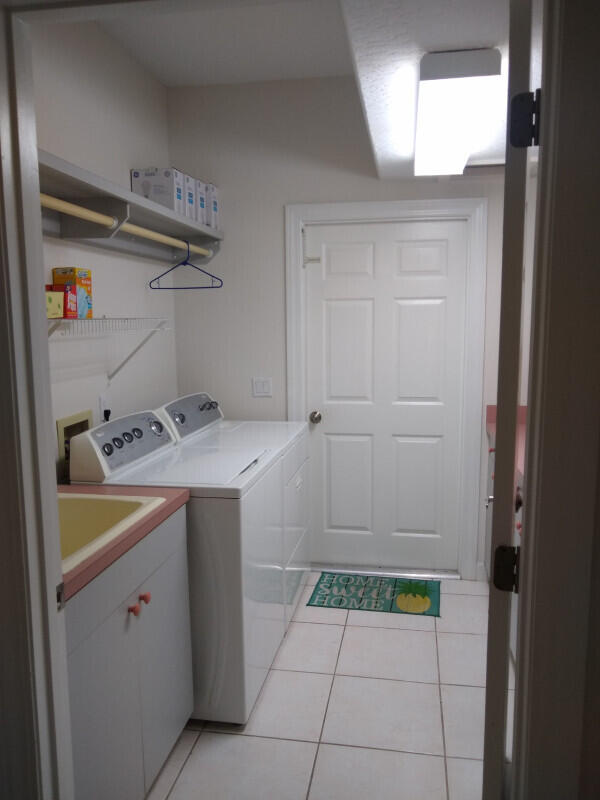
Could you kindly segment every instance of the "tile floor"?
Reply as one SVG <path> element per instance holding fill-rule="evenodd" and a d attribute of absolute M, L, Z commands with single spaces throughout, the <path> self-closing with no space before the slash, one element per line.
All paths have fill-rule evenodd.
<path fill-rule="evenodd" d="M 305 607 L 319 573 L 311 573 L 306 589 L 247 725 L 195 724 L 185 729 L 147 800 L 359 800 L 392 796 L 397 800 L 477 800 L 481 799 L 488 587 L 484 582 L 442 581 L 442 619 L 395 614 Z"/>

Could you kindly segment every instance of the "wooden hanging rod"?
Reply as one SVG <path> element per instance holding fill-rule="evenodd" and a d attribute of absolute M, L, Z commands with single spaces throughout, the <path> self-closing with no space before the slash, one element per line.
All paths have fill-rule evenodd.
<path fill-rule="evenodd" d="M 40 192 L 41 206 L 65 214 L 90 222 L 96 223 L 111 230 L 117 228 L 118 220 L 112 216 L 100 213 L 84 207 Z M 187 242 L 125 221 L 118 230 L 128 233 L 179 249 L 187 250 Z M 213 251 L 190 243 L 189 252 L 209 258 L 213 256 Z"/>

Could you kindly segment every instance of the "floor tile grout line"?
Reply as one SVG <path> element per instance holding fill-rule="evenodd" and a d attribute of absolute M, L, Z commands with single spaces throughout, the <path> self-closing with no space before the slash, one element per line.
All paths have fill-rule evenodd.
<path fill-rule="evenodd" d="M 307 789 L 306 800 L 309 800 L 309 797 L 311 789 L 318 756 L 321 744 L 323 732 L 335 679 L 337 668 L 345 634 L 348 617 L 348 613 L 347 611 L 341 639 L 340 641 L 330 687 L 320 732 L 312 768 Z"/>
<path fill-rule="evenodd" d="M 339 672 L 334 673 L 314 671 L 312 670 L 286 669 L 277 666 L 269 671 L 287 672 L 291 672 L 303 674 L 310 674 L 327 676 L 344 677 L 371 680 L 377 680 L 401 683 L 410 683 L 414 684 L 435 686 L 441 681 L 426 681 L 403 678 L 392 678 L 375 675 L 361 675 Z M 444 681 L 440 683 L 445 686 L 453 686 L 461 688 L 465 688 L 486 689 L 485 685 L 475 684 L 454 683 L 449 681 Z"/>
<path fill-rule="evenodd" d="M 268 739 L 278 741 L 287 741 L 308 744 L 342 747 L 371 750 L 386 752 L 403 753 L 413 755 L 420 755 L 438 758 L 444 758 L 443 754 L 385 747 L 378 747 L 373 745 L 328 741 L 323 740 L 319 742 L 313 739 L 302 739 L 294 737 L 276 736 L 271 736 L 263 734 L 250 733 L 246 733 L 224 730 L 212 730 L 207 728 L 202 732 L 212 734 L 221 735 L 244 736 L 250 738 Z M 483 758 L 478 758 L 471 756 L 464 756 L 455 755 L 451 756 L 446 756 L 446 759 L 454 760 L 467 761 L 482 762 Z M 185 760 L 190 756 L 200 735 L 199 731 L 196 740 Z"/>
<path fill-rule="evenodd" d="M 437 620 L 436 618 L 435 631 L 436 654 L 438 673 L 438 690 L 440 709 L 441 728 L 444 759 L 444 769 L 446 792 L 447 800 L 450 800 L 449 783 L 448 777 L 447 756 L 446 742 L 444 718 L 442 698 L 441 687 L 441 673 L 438 641 Z"/>
<path fill-rule="evenodd" d="M 325 625 L 363 629 L 367 628 L 371 630 L 380 630 L 407 631 L 415 633 L 432 633 L 437 632 L 443 634 L 477 636 L 487 636 L 487 631 L 437 630 L 436 626 L 430 629 L 410 628 L 406 628 L 395 626 L 371 625 L 358 625 L 349 623 L 333 622 L 321 622 L 300 620 L 292 619 L 291 622 L 295 624 L 306 625 Z M 368 614 L 373 612 L 364 612 Z"/>
<path fill-rule="evenodd" d="M 170 788 L 165 796 L 164 800 L 169 800 L 169 799 L 182 772 L 198 742 L 202 734 L 202 730 L 196 732 L 197 734 L 195 740 L 182 764 L 175 777 Z"/>
<path fill-rule="evenodd" d="M 324 740 L 319 742 L 315 740 L 301 739 L 290 737 L 278 737 L 261 734 L 238 734 L 228 731 L 215 731 L 207 730 L 206 733 L 222 736 L 245 736 L 248 738 L 266 739 L 276 741 L 285 741 L 303 744 L 307 744 L 350 748 L 362 750 L 370 750 L 379 752 L 398 753 L 423 756 L 443 759 L 445 755 L 438 753 L 426 752 L 415 750 L 398 749 L 389 747 L 379 747 L 371 745 L 329 741 Z M 469 761 L 480 761 L 483 759 L 477 759 L 469 757 L 461 757 L 457 756 L 453 758 Z"/>

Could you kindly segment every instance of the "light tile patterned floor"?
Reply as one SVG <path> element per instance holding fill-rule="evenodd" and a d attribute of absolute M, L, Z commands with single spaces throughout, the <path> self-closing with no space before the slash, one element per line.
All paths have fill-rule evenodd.
<path fill-rule="evenodd" d="M 393 796 L 395 800 L 481 800 L 488 585 L 480 582 L 442 581 L 442 619 L 406 615 L 305 607 L 312 590 L 307 588 L 247 725 L 194 724 L 185 730 L 150 793 L 149 800 L 355 800 Z M 319 573 L 311 573 L 306 587 L 314 587 Z"/>

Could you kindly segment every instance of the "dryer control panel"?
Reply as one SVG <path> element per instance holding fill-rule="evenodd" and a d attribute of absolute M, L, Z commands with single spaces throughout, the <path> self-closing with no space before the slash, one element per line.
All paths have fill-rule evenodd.
<path fill-rule="evenodd" d="M 216 421 L 222 419 L 223 415 L 219 407 L 219 403 L 206 393 L 197 393 L 179 398 L 156 411 L 169 425 L 176 439 L 181 440 L 201 430 Z"/>
<path fill-rule="evenodd" d="M 70 479 L 74 482 L 102 482 L 111 474 L 122 467 L 127 466 L 169 445 L 173 445 L 175 440 L 169 429 L 153 411 L 145 411 L 112 420 L 76 436 L 71 439 L 70 463 Z"/>

